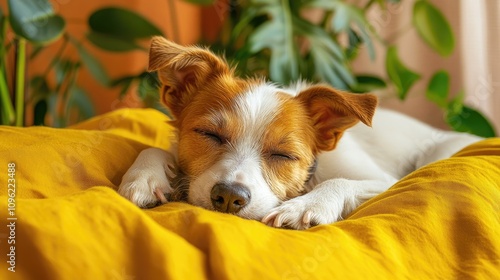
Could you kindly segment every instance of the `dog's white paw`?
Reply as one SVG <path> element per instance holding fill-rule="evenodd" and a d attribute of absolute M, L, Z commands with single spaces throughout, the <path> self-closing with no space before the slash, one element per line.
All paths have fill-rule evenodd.
<path fill-rule="evenodd" d="M 306 229 L 316 225 L 332 223 L 341 219 L 342 207 L 336 207 L 334 203 L 330 205 L 316 201 L 307 196 L 307 193 L 306 195 L 286 201 L 279 206 L 271 210 L 271 211 L 267 216 L 263 218 L 262 222 L 270 226 L 297 229 Z"/>
<path fill-rule="evenodd" d="M 143 150 L 134 163 L 125 174 L 119 187 L 118 193 L 138 206 L 143 208 L 155 206 L 158 202 L 165 203 L 168 201 L 163 194 L 170 194 L 173 190 L 169 181 L 175 177 L 175 161 L 172 155 L 162 150 L 154 148 Z"/>
<path fill-rule="evenodd" d="M 356 192 L 351 190 L 351 186 L 343 184 L 346 180 L 340 179 L 338 180 L 332 180 L 324 182 L 308 193 L 284 202 L 277 207 L 271 210 L 269 214 L 262 219 L 262 222 L 270 226 L 297 229 L 306 229 L 316 225 L 333 223 L 342 219 L 343 215 L 347 215 L 362 202 L 356 198 Z"/>

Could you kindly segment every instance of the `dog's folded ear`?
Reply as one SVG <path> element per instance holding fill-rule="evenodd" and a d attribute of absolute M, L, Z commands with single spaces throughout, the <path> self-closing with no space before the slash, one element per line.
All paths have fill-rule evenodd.
<path fill-rule="evenodd" d="M 325 151 L 334 149 L 338 141 L 345 130 L 353 126 L 360 121 L 371 127 L 371 123 L 378 102 L 376 96 L 372 94 L 353 94 L 334 89 L 328 86 L 320 85 L 310 87 L 299 93 L 296 98 L 304 104 L 313 122 L 317 137 L 317 146 L 319 150 Z"/>
<path fill-rule="evenodd" d="M 186 106 L 198 88 L 210 78 L 230 72 L 229 68 L 224 60 L 218 57 L 208 50 L 200 47 L 190 46 L 181 46 L 160 36 L 156 36 L 152 38 L 149 54 L 149 62 L 148 71 L 158 71 L 159 78 L 162 83 L 162 87 L 160 95 L 162 103 L 168 107 L 177 118 L 185 106 Z"/>

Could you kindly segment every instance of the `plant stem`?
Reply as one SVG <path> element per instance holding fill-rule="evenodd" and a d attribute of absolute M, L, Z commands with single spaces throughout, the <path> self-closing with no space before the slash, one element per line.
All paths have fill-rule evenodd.
<path fill-rule="evenodd" d="M 24 116 L 25 94 L 25 76 L 26 64 L 25 66 L 26 60 L 26 42 L 24 38 L 19 38 L 17 47 L 16 72 L 16 87 L 15 85 L 16 93 L 15 91 L 16 97 L 16 120 L 15 122 L 16 126 L 24 126 Z"/>
<path fill-rule="evenodd" d="M 61 118 L 62 122 L 63 120 L 63 125 L 66 126 L 70 121 L 71 113 L 70 115 L 71 108 L 69 107 L 70 103 L 71 94 L 73 94 L 73 90 L 76 85 L 76 81 L 78 77 L 78 74 L 80 66 L 76 65 L 73 69 L 66 88 L 63 92 L 62 99 L 61 101 L 63 105 L 63 116 L 66 116 L 66 118 Z"/>
<path fill-rule="evenodd" d="M 0 124 L 11 125 L 14 121 L 14 110 L 11 99 L 9 93 L 7 82 L 7 74 L 6 70 L 7 56 L 7 52 L 4 41 L 6 38 L 7 18 L 3 18 L 4 22 L 2 24 L 3 28 L 0 30 L 1 34 L 0 48 L 0 101 L 0 106 L 2 110 L 1 120 Z"/>
<path fill-rule="evenodd" d="M 169 6 L 171 18 L 171 22 L 173 33 L 173 40 L 178 43 L 180 43 L 179 29 L 178 22 L 176 6 L 175 5 L 174 0 L 169 0 L 167 1 Z"/>
<path fill-rule="evenodd" d="M 79 66 L 75 65 L 74 67 L 71 67 L 67 76 L 67 82 L 65 87 L 61 89 L 61 91 L 59 94 L 61 98 L 61 104 L 63 104 L 63 107 L 61 111 L 62 115 L 66 115 L 67 112 L 65 110 L 67 102 L 68 102 L 69 96 L 71 93 L 71 88 L 75 86 L 76 79 Z"/>
<path fill-rule="evenodd" d="M 0 72 L 0 100 L 3 118 L 3 120 L 2 124 L 7 125 L 13 124 L 15 116 L 14 113 L 14 109 L 10 98 L 5 75 L 4 76 L 3 70 L 1 74 Z"/>
<path fill-rule="evenodd" d="M 45 70 L 43 75 L 46 77 L 50 71 L 55 65 L 59 59 L 60 58 L 62 57 L 62 53 L 63 53 L 68 43 L 69 39 L 66 33 L 63 37 L 63 42 L 52 60 L 48 66 Z"/>

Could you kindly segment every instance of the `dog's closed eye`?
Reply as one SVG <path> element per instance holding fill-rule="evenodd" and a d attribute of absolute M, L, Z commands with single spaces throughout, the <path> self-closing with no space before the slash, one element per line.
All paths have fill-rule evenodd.
<path fill-rule="evenodd" d="M 299 159 L 295 156 L 288 153 L 282 152 L 273 152 L 271 155 L 271 159 L 278 160 L 284 160 L 295 161 Z"/>
<path fill-rule="evenodd" d="M 228 142 L 227 138 L 215 132 L 209 130 L 199 129 L 194 129 L 195 132 L 215 142 L 220 145 L 221 145 Z"/>

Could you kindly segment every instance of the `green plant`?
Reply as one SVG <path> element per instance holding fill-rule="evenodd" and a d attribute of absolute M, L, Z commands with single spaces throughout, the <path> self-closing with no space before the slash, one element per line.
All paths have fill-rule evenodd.
<path fill-rule="evenodd" d="M 231 0 L 218 3 L 214 0 L 184 0 L 198 5 L 214 5 L 215 9 L 229 10 L 229 15 L 217 41 L 210 44 L 214 50 L 225 54 L 228 60 L 236 63 L 238 71 L 243 75 L 263 74 L 276 83 L 287 84 L 300 78 L 315 82 L 320 81 L 327 82 L 338 88 L 360 93 L 384 89 L 395 90 L 395 95 L 404 101 L 409 91 L 422 75 L 410 69 L 399 59 L 397 46 L 390 40 L 385 41 L 375 32 L 366 16 L 369 10 L 377 7 L 383 10 L 404 0 L 368 0 L 364 1 L 326 0 Z M 84 90 L 75 83 L 80 67 L 85 66 L 99 83 L 112 87 L 120 87 L 122 97 L 133 83 L 138 83 L 138 95 L 150 106 L 156 105 L 158 81 L 155 74 L 142 71 L 133 75 L 111 79 L 102 66 L 85 48 L 84 44 L 65 32 L 65 20 L 55 13 L 47 0 L 9 0 L 9 16 L 0 12 L 0 81 L 0 116 L 3 124 L 23 124 L 24 92 L 24 45 L 26 41 L 35 46 L 30 58 L 40 54 L 46 45 L 58 40 L 64 41 L 45 72 L 32 78 L 30 84 L 31 93 L 28 100 L 34 104 L 35 124 L 43 124 L 47 115 L 51 115 L 54 127 L 67 125 L 72 110 L 76 109 L 78 119 L 93 115 L 93 108 Z M 154 35 L 161 35 L 161 31 L 142 17 L 130 11 L 114 7 L 107 7 L 94 12 L 89 18 L 89 30 L 85 40 L 100 48 L 112 52 L 124 52 L 134 50 L 145 50 L 140 41 Z M 495 132 L 487 119 L 479 112 L 463 104 L 463 92 L 451 100 L 449 96 L 450 78 L 446 71 L 437 71 L 429 82 L 426 97 L 444 110 L 446 122 L 456 131 L 466 131 L 485 137 L 494 136 Z M 452 29 L 444 16 L 429 0 L 414 0 L 411 28 L 415 28 L 425 43 L 443 57 L 449 55 L 454 51 L 455 41 Z M 375 58 L 374 41 L 380 41 L 386 48 L 386 78 L 352 72 L 351 64 L 361 50 L 366 49 L 371 58 Z M 9 49 L 17 48 L 16 73 L 17 80 L 15 88 L 16 111 L 12 105 L 8 89 L 6 57 Z M 178 41 L 178 30 L 174 0 L 168 0 L 171 10 L 171 22 L 174 32 L 172 40 Z M 78 50 L 80 60 L 71 60 L 63 57 L 64 50 L 70 44 Z M 6 32 L 9 22 L 16 35 L 16 44 L 6 42 Z M 52 70 L 56 73 L 56 86 L 50 87 L 48 75 Z M 312 9 L 319 13 L 319 20 L 310 20 L 306 12 Z"/>
<path fill-rule="evenodd" d="M 356 1 L 332 0 L 249 0 L 245 1 L 230 1 L 230 14 L 218 39 L 213 46 L 216 51 L 224 51 L 228 60 L 236 62 L 240 73 L 248 75 L 259 73 L 266 75 L 273 81 L 283 84 L 287 84 L 301 78 L 312 81 L 322 81 L 327 82 L 338 88 L 360 93 L 384 89 L 395 89 L 395 95 L 404 100 L 415 82 L 421 79 L 421 75 L 410 69 L 399 58 L 397 45 L 393 44 L 393 40 L 385 41 L 375 32 L 366 16 L 368 11 L 376 7 L 384 11 L 391 5 L 396 5 L 404 0 L 378 0 Z M 465 131 L 486 137 L 494 136 L 495 132 L 489 122 L 481 113 L 463 104 L 463 94 L 449 101 L 449 74 L 441 69 L 429 82 L 426 97 L 444 110 L 446 122 L 456 131 Z M 448 56 L 454 51 L 455 41 L 453 32 L 448 22 L 441 12 L 429 0 L 415 0 L 413 6 L 412 25 L 426 44 L 441 56 Z M 364 46 L 372 59 L 377 55 L 373 46 L 375 40 L 379 41 L 386 47 L 386 66 L 387 78 L 353 73 L 351 65 Z M 307 15 L 308 10 L 313 10 L 321 17 L 317 20 L 311 20 Z M 342 43 L 342 38 L 347 38 L 346 43 Z"/>
<path fill-rule="evenodd" d="M 34 125 L 45 124 L 48 118 L 51 126 L 61 127 L 94 115 L 94 107 L 84 89 L 76 83 L 80 68 L 86 67 L 95 79 L 101 84 L 109 87 L 122 86 L 122 96 L 134 81 L 139 81 L 141 97 L 150 101 L 155 81 L 154 75 L 147 75 L 143 72 L 127 77 L 111 79 L 102 65 L 84 46 L 85 40 L 108 51 L 121 52 L 139 49 L 145 51 L 147 49 L 141 46 L 140 41 L 162 33 L 159 29 L 138 14 L 122 8 L 108 7 L 95 11 L 89 18 L 89 29 L 84 40 L 79 40 L 67 32 L 64 18 L 55 13 L 48 0 L 8 0 L 9 13 L 5 14 L 0 9 L 0 92 L 1 124 L 22 126 L 24 122 L 24 110 L 26 101 L 33 104 Z M 29 82 L 30 95 L 25 96 L 26 60 L 34 58 L 44 52 L 47 46 L 59 41 L 60 46 L 43 73 L 33 76 Z M 78 54 L 78 59 L 70 59 L 64 55 L 66 48 L 75 48 Z M 13 49 L 17 55 L 12 69 L 7 64 L 7 57 Z M 9 25 L 15 35 L 15 40 L 8 42 L 6 34 Z M 10 91 L 7 81 L 14 76 L 15 82 Z M 32 50 L 30 56 L 26 54 L 26 43 L 31 44 Z M 15 109 L 10 97 L 15 96 Z M 9 70 L 15 69 L 12 73 L 9 77 Z M 51 72 L 56 78 L 52 80 Z"/>

